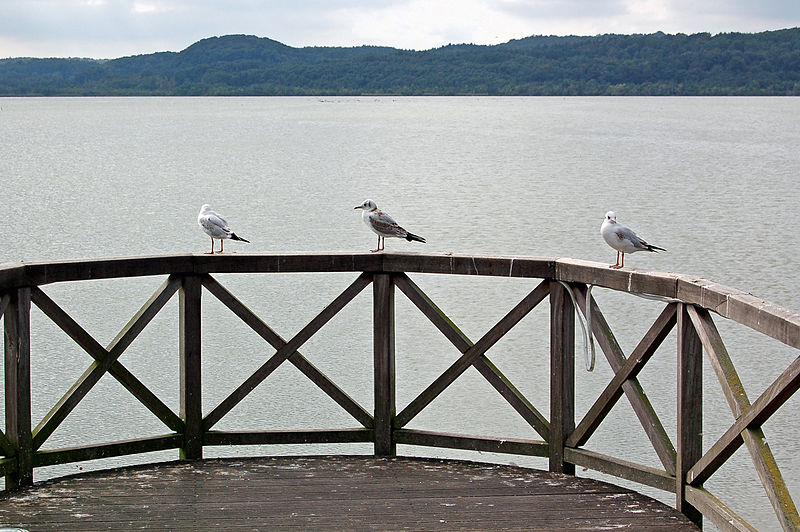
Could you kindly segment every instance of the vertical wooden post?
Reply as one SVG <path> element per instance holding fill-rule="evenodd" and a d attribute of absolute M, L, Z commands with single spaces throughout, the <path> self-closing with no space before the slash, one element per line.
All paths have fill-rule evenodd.
<path fill-rule="evenodd" d="M 685 499 L 686 474 L 702 455 L 702 345 L 686 309 L 686 304 L 680 303 L 677 318 L 677 380 L 677 449 L 676 472 L 676 509 L 702 528 L 702 513 Z"/>
<path fill-rule="evenodd" d="M 30 322 L 31 292 L 30 288 L 25 287 L 10 291 L 10 300 L 4 316 L 4 337 L 5 359 L 4 367 L 5 383 L 5 424 L 7 437 L 17 450 L 16 456 L 17 462 L 15 471 L 6 476 L 6 488 L 11 489 L 33 485 L 33 447 L 31 429 L 30 351 Z"/>
<path fill-rule="evenodd" d="M 199 276 L 184 276 L 179 294 L 180 362 L 180 415 L 185 423 L 184 442 L 180 450 L 180 458 L 186 460 L 201 459 L 203 455 L 201 374 L 201 298 L 202 286 Z"/>
<path fill-rule="evenodd" d="M 571 299 L 564 286 L 557 282 L 550 282 L 550 349 L 551 371 L 550 396 L 550 410 L 549 471 L 575 475 L 575 465 L 564 462 L 564 443 L 575 427 L 575 352 L 574 348 L 575 328 L 575 309 Z"/>
<path fill-rule="evenodd" d="M 374 423 L 375 443 L 374 448 L 376 456 L 396 456 L 396 447 L 392 432 L 396 413 L 395 382 L 395 325 L 394 284 L 390 274 L 375 274 L 373 280 L 374 358 Z"/>

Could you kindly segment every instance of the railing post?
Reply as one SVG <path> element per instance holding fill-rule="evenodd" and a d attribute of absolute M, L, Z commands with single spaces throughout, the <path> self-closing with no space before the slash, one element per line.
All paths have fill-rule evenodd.
<path fill-rule="evenodd" d="M 575 328 L 575 309 L 571 298 L 563 285 L 557 282 L 550 282 L 550 349 L 551 371 L 550 394 L 550 410 L 549 471 L 575 475 L 575 465 L 564 462 L 564 443 L 575 427 L 575 352 L 574 348 Z"/>
<path fill-rule="evenodd" d="M 702 344 L 686 310 L 686 304 L 680 302 L 677 319 L 677 442 L 676 479 L 676 509 L 702 528 L 703 517 L 700 511 L 690 504 L 685 498 L 686 476 L 688 471 L 702 456 Z"/>
<path fill-rule="evenodd" d="M 183 445 L 180 450 L 180 459 L 202 459 L 203 453 L 201 374 L 201 296 L 202 288 L 200 276 L 184 276 L 179 294 L 180 362 L 180 415 L 185 424 Z"/>
<path fill-rule="evenodd" d="M 6 476 L 6 488 L 11 489 L 33 485 L 33 449 L 31 429 L 30 351 L 30 325 L 31 291 L 27 286 L 10 292 L 10 300 L 4 316 L 5 380 L 5 420 L 6 434 L 9 440 L 16 448 L 16 471 Z"/>
<path fill-rule="evenodd" d="M 390 274 L 375 274 L 373 278 L 374 360 L 374 427 L 375 439 L 374 448 L 376 456 L 396 456 L 396 447 L 392 432 L 396 414 L 395 381 L 395 325 L 394 284 Z"/>

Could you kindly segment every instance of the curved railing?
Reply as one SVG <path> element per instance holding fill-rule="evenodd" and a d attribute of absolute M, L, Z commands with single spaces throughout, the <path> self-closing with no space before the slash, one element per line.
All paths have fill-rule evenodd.
<path fill-rule="evenodd" d="M 800 350 L 800 315 L 746 294 L 711 282 L 682 275 L 609 269 L 607 265 L 569 259 L 407 254 L 334 254 L 185 255 L 1 265 L 0 270 L 0 311 L 5 317 L 5 432 L 0 432 L 0 474 L 6 475 L 6 488 L 31 485 L 36 467 L 178 448 L 182 459 L 202 459 L 204 445 L 372 442 L 376 455 L 394 455 L 397 443 L 547 457 L 551 471 L 573 474 L 578 465 L 676 494 L 676 508 L 700 524 L 704 515 L 723 529 L 752 530 L 751 525 L 702 486 L 742 445 L 746 446 L 782 528 L 800 530 L 800 519 L 761 427 L 800 387 L 800 357 L 796 359 L 751 403 L 712 319 L 712 312 Z M 220 431 L 214 426 L 271 373 L 288 360 L 357 421 L 357 428 L 274 431 Z M 291 339 L 285 341 L 214 277 L 220 273 L 276 273 L 281 272 L 354 272 L 356 279 Z M 374 412 L 369 412 L 304 357 L 298 349 L 371 283 L 373 287 Z M 201 294 L 210 293 L 276 350 L 261 366 L 212 409 L 204 413 L 201 402 Z M 473 366 L 527 422 L 540 439 L 493 438 L 408 429 L 408 424 L 468 368 Z M 114 377 L 170 431 L 162 436 L 45 450 L 41 447 L 106 372 Z M 532 290 L 478 341 L 472 342 L 412 280 L 408 273 L 473 275 L 540 279 Z M 163 283 L 108 346 L 103 347 L 46 293 L 45 284 L 125 277 L 166 276 Z M 403 293 L 462 354 L 422 392 L 398 412 L 395 397 L 395 287 Z M 545 298 L 550 306 L 550 416 L 539 411 L 486 356 L 487 351 Z M 36 426 L 31 421 L 31 304 L 35 305 L 95 360 Z M 175 294 L 179 293 L 180 410 L 174 411 L 118 361 L 121 354 Z M 588 450 L 583 447 L 621 396 L 627 396 L 663 467 L 655 468 Z M 662 298 L 664 309 L 632 352 L 626 357 L 596 301 L 589 294 L 589 285 Z M 582 419 L 575 420 L 575 305 L 585 316 L 615 375 Z M 636 377 L 672 330 L 677 328 L 677 431 L 673 443 Z M 702 443 L 702 352 L 708 357 L 736 420 L 704 453 Z"/>

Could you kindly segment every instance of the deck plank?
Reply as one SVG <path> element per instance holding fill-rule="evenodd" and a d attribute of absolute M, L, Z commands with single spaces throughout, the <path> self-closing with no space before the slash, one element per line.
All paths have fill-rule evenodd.
<path fill-rule="evenodd" d="M 640 531 L 697 530 L 694 525 L 671 507 L 632 491 L 599 481 L 510 466 L 462 461 L 415 458 L 381 458 L 358 456 L 305 456 L 206 460 L 187 462 L 171 462 L 100 471 L 45 481 L 23 491 L 8 493 L 0 499 L 0 526 L 37 530 L 127 530 L 139 528 L 172 530 L 227 529 L 330 529 L 387 530 L 418 529 L 457 530 L 477 529 L 534 530 L 593 530 L 623 527 Z"/>

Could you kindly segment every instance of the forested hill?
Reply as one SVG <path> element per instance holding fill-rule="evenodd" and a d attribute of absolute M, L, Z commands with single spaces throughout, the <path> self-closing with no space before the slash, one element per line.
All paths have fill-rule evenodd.
<path fill-rule="evenodd" d="M 0 95 L 410 95 L 450 95 L 473 94 L 504 95 L 800 95 L 800 28 L 759 33 L 612 35 L 585 37 L 534 36 L 491 46 L 460 44 L 423 51 L 413 51 L 384 47 L 290 47 L 270 39 L 239 35 L 203 39 L 180 52 L 166 52 L 108 60 L 11 58 L 0 60 Z"/>

